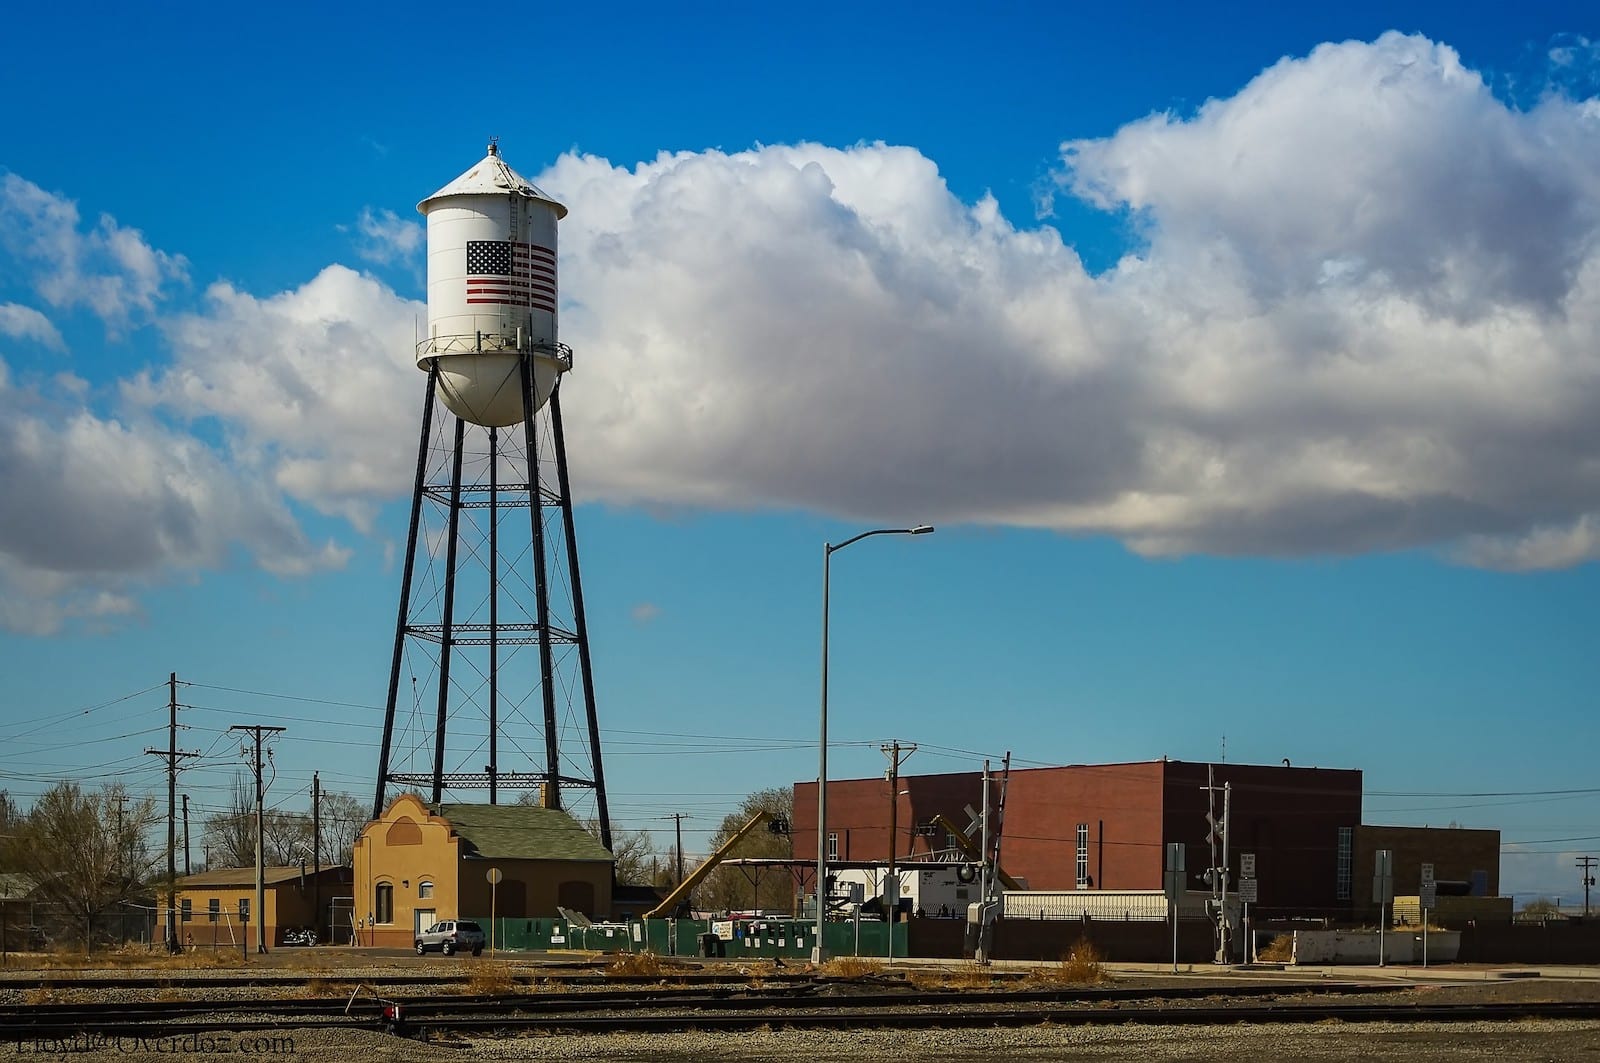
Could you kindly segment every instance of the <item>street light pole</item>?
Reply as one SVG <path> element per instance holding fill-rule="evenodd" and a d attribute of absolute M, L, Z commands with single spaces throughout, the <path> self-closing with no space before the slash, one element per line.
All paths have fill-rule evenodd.
<path fill-rule="evenodd" d="M 910 528 L 876 529 L 860 533 L 836 545 L 824 542 L 824 555 L 822 611 L 821 685 L 820 702 L 817 843 L 817 861 L 815 887 L 816 903 L 816 938 L 812 952 L 812 962 L 820 964 L 826 960 L 823 935 L 826 917 L 827 880 L 826 876 L 827 850 L 827 835 L 826 831 L 828 723 L 829 599 L 831 555 L 860 540 L 877 535 L 896 534 L 919 535 L 935 531 L 931 525 L 918 525 Z"/>

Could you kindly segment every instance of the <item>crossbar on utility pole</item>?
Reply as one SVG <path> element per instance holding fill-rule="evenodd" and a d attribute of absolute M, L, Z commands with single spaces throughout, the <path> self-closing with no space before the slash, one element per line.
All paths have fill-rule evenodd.
<path fill-rule="evenodd" d="M 166 758 L 168 776 L 166 945 L 169 953 L 176 954 L 180 949 L 176 925 L 176 828 L 177 808 L 176 780 L 179 760 L 198 756 L 198 753 L 178 751 L 176 744 L 177 720 L 176 673 L 169 673 L 169 744 L 166 750 L 147 748 L 144 753 Z M 185 797 L 185 836 L 187 840 L 187 805 Z"/>
<path fill-rule="evenodd" d="M 252 734 L 254 742 L 253 766 L 256 792 L 256 807 L 255 916 L 257 947 L 258 954 L 266 954 L 264 898 L 264 842 L 262 764 L 262 743 L 264 734 L 284 732 L 284 727 L 256 725 L 232 725 L 229 731 L 244 731 Z"/>
<path fill-rule="evenodd" d="M 915 744 L 903 745 L 896 740 L 888 745 L 883 745 L 879 748 L 890 761 L 886 775 L 889 786 L 891 804 L 889 820 L 889 848 L 887 869 L 884 881 L 884 901 L 888 943 L 888 959 L 891 965 L 894 957 L 894 926 L 898 919 L 899 877 L 896 867 L 899 793 L 899 767 L 908 758 L 918 750 Z"/>

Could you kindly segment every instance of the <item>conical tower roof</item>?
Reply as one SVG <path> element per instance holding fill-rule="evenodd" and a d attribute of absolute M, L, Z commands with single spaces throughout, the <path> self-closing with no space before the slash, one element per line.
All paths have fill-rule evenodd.
<path fill-rule="evenodd" d="M 556 212 L 558 219 L 566 216 L 567 208 L 508 166 L 499 155 L 497 144 L 491 140 L 485 157 L 458 177 L 419 203 L 417 209 L 425 215 L 433 203 L 446 197 L 461 195 L 502 195 L 508 193 L 518 194 L 550 204 Z"/>

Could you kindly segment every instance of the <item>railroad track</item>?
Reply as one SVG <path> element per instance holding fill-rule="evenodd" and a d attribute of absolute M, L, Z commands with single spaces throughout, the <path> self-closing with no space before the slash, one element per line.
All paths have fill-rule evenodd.
<path fill-rule="evenodd" d="M 1173 1005 L 1173 1001 L 1220 995 L 1215 987 L 1076 989 L 1013 991 L 938 991 L 821 995 L 782 990 L 660 991 L 644 994 L 614 993 L 415 998 L 399 1001 L 405 1031 L 420 1035 L 444 1031 L 482 1035 L 577 1032 L 665 1032 L 692 1029 L 746 1030 L 764 1027 L 835 1029 L 1058 1025 L 1286 1023 L 1341 1021 L 1447 1022 L 1547 1018 L 1600 1020 L 1600 1002 L 1459 1004 L 1350 1003 L 1348 997 L 1395 990 L 1393 986 L 1285 984 L 1267 987 L 1233 987 L 1225 992 L 1238 1003 Z M 136 1005 L 46 1006 L 0 1011 L 0 1040 L 43 1041 L 91 1035 L 107 1038 L 315 1028 L 369 1029 L 385 1024 L 377 999 L 358 997 L 348 1014 L 345 999 L 205 1002 L 154 1002 Z M 1331 999 L 1282 1003 L 1259 998 L 1317 990 Z"/>
<path fill-rule="evenodd" d="M 223 988 L 303 986 L 308 980 L 347 982 L 380 980 L 387 986 L 425 987 L 465 985 L 474 977 L 470 968 L 448 973 L 415 973 L 386 970 L 380 977 L 346 973 L 336 968 L 328 970 L 301 970 L 273 969 L 252 973 L 215 974 L 204 969 L 179 969 L 170 974 L 133 977 L 110 975 L 78 975 L 69 969 L 29 971 L 27 982 L 0 978 L 0 988 L 113 989 Z M 598 971 L 591 965 L 576 969 L 555 966 L 511 972 L 509 980 L 522 985 L 556 982 L 572 985 L 651 985 L 665 981 L 687 985 L 723 984 L 745 977 L 728 972 L 667 969 L 656 975 L 616 975 Z M 763 982 L 774 983 L 815 981 L 815 975 L 803 972 L 775 972 L 761 975 Z M 996 974 L 997 979 L 1021 975 Z"/>

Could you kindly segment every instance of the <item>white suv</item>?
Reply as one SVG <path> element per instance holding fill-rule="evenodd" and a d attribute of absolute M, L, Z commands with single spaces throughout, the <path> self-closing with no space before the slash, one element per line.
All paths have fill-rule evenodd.
<path fill-rule="evenodd" d="M 477 922 L 461 920 L 448 920 L 438 922 L 419 934 L 415 940 L 415 950 L 419 956 L 431 950 L 437 950 L 448 956 L 459 950 L 471 952 L 474 956 L 481 954 L 485 944 L 485 934 Z"/>

